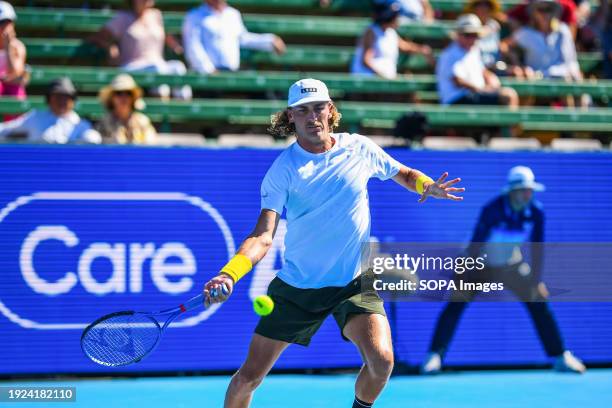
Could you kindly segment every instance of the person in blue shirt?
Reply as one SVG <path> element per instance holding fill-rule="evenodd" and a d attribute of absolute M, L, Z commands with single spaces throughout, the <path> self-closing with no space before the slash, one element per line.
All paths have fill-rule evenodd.
<path fill-rule="evenodd" d="M 409 190 L 421 194 L 420 203 L 429 197 L 459 201 L 463 198 L 452 194 L 462 192 L 463 188 L 453 187 L 460 179 L 445 181 L 449 173 L 444 174 L 435 182 L 421 172 L 403 165 L 391 157 L 367 137 L 355 134 L 332 132 L 339 124 L 340 117 L 323 82 L 311 78 L 298 81 L 289 88 L 288 108 L 274 115 L 270 132 L 285 136 L 296 135 L 297 141 L 282 152 L 270 167 L 261 184 L 261 212 L 254 230 L 241 245 L 237 253 L 215 278 L 206 283 L 204 291 L 208 302 L 224 301 L 231 293 L 235 283 L 263 258 L 271 246 L 281 214 L 286 210 L 287 228 L 283 266 L 268 288 L 268 295 L 274 300 L 274 308 L 270 314 L 261 318 L 253 335 L 246 360 L 233 377 L 226 394 L 225 407 L 248 407 L 254 391 L 286 348 L 292 343 L 306 346 L 328 316 L 333 315 L 344 339 L 354 343 L 363 357 L 364 364 L 357 378 L 353 407 L 371 407 L 387 382 L 393 367 L 393 351 L 389 326 L 380 296 L 364 288 L 371 296 L 361 296 L 361 249 L 363 243 L 369 242 L 370 216 L 367 186 L 369 178 L 391 179 Z M 221 293 L 224 284 L 228 290 L 226 295 L 210 297 L 211 290 Z"/>
<path fill-rule="evenodd" d="M 527 307 L 547 355 L 555 358 L 554 366 L 558 371 L 585 372 L 585 366 L 569 351 L 565 349 L 560 331 L 547 301 L 548 291 L 541 277 L 544 235 L 544 212 L 540 203 L 532 198 L 534 191 L 544 191 L 544 186 L 536 181 L 531 169 L 524 166 L 516 166 L 510 170 L 507 183 L 502 194 L 484 206 L 477 223 L 467 252 L 470 257 L 486 256 L 486 268 L 483 275 L 461 276 L 462 280 L 482 280 L 488 282 L 503 282 Z M 473 291 L 456 291 L 439 316 L 429 351 L 429 355 L 422 367 L 422 372 L 429 374 L 441 371 L 442 361 L 464 310 L 477 293 Z M 531 264 L 524 261 L 519 247 L 524 243 L 531 244 Z"/>

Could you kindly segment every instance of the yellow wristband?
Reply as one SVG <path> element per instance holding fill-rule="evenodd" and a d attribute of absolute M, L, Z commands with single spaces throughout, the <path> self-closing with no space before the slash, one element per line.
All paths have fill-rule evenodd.
<path fill-rule="evenodd" d="M 416 181 L 416 190 L 419 194 L 423 194 L 424 190 L 424 183 L 428 182 L 433 183 L 435 182 L 429 177 L 423 174 L 422 174 L 420 175 L 419 175 Z"/>
<path fill-rule="evenodd" d="M 244 255 L 240 254 L 236 254 L 220 271 L 232 277 L 235 283 L 249 272 L 253 267 L 252 263 L 250 259 Z"/>

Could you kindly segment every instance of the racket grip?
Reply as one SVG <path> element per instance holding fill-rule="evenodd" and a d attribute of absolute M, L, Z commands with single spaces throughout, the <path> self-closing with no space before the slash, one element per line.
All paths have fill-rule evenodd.
<path fill-rule="evenodd" d="M 200 294 L 190 299 L 176 309 L 172 309 L 172 311 L 180 311 L 180 313 L 183 313 L 193 309 L 204 305 L 205 298 L 205 294 Z M 221 288 L 224 295 L 228 295 L 229 291 L 226 285 L 224 283 Z M 212 289 L 209 296 L 213 298 L 218 296 L 217 289 Z"/>
<path fill-rule="evenodd" d="M 212 298 L 216 298 L 218 295 L 217 289 L 215 287 L 213 290 L 212 288 L 210 295 Z M 224 295 L 228 295 L 229 294 L 229 290 L 228 290 L 226 285 L 224 283 L 221 288 Z"/>

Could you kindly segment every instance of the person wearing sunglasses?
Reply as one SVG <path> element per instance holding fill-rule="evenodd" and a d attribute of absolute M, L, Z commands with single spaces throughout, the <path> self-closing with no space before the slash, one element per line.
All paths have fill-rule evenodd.
<path fill-rule="evenodd" d="M 519 103 L 518 95 L 514 89 L 501 86 L 498 77 L 491 71 L 485 67 L 481 52 L 476 44 L 485 31 L 479 18 L 473 14 L 460 15 L 456 22 L 453 36 L 454 40 L 440 55 L 436 69 L 436 76 L 440 98 L 443 105 L 467 104 L 472 105 L 504 105 L 513 108 L 517 108 Z"/>
<path fill-rule="evenodd" d="M 157 133 L 147 116 L 137 110 L 143 110 L 145 105 L 142 99 L 143 91 L 129 74 L 120 74 L 114 78 L 110 84 L 99 91 L 99 98 L 109 113 L 101 120 L 97 127 L 102 136 L 105 143 L 118 144 L 156 144 Z"/>

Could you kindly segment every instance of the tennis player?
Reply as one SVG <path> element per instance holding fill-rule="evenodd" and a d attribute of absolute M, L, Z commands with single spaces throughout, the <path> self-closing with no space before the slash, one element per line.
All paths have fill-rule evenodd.
<path fill-rule="evenodd" d="M 265 175 L 261 188 L 261 212 L 254 230 L 241 245 L 237 253 L 215 278 L 206 283 L 204 291 L 209 302 L 223 301 L 230 295 L 235 284 L 263 258 L 270 247 L 282 212 L 286 208 L 287 226 L 285 264 L 268 287 L 268 294 L 276 304 L 272 313 L 260 319 L 250 344 L 246 360 L 232 378 L 225 397 L 225 407 L 248 407 L 255 389 L 262 381 L 286 347 L 292 343 L 307 346 L 327 316 L 333 315 L 341 331 L 342 338 L 356 344 L 364 363 L 356 380 L 354 407 L 371 407 L 387 382 L 393 367 L 393 351 L 389 326 L 380 297 L 361 296 L 360 261 L 361 244 L 369 241 L 370 221 L 367 187 L 368 180 L 374 176 L 382 180 L 392 179 L 402 186 L 419 194 L 421 204 L 429 197 L 459 201 L 463 198 L 452 194 L 463 192 L 464 188 L 453 187 L 460 179 L 446 181 L 448 174 L 444 173 L 436 182 L 421 172 L 400 164 L 368 138 L 357 134 L 331 133 L 339 124 L 341 116 L 330 98 L 326 84 L 314 79 L 302 79 L 289 87 L 288 108 L 272 117 L 271 133 L 285 136 L 296 135 L 297 141 L 280 154 Z M 224 284 L 230 289 L 228 295 L 211 299 L 208 293 Z"/>

